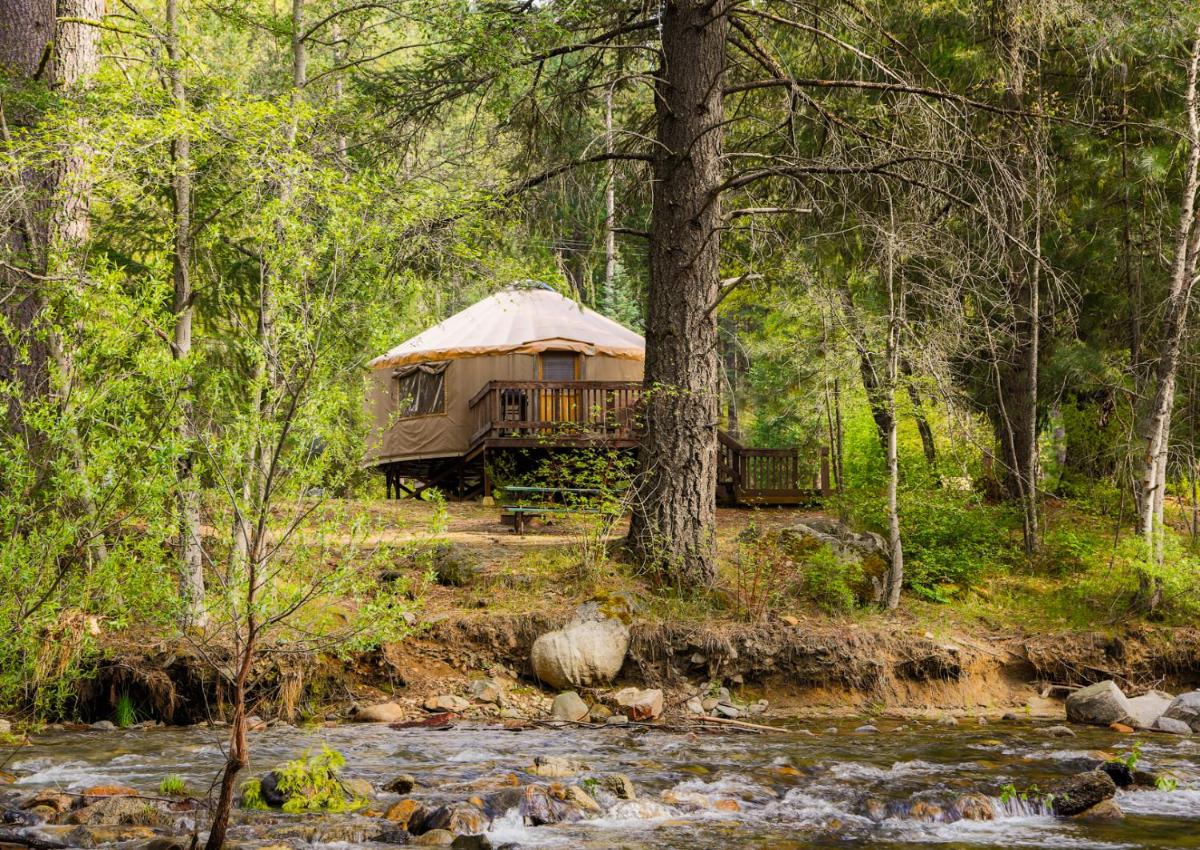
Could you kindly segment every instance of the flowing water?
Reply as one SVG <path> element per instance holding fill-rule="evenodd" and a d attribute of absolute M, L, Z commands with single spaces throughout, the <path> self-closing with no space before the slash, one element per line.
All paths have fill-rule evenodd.
<path fill-rule="evenodd" d="M 273 728 L 250 736 L 254 763 L 246 779 L 324 743 L 346 755 L 345 774 L 380 786 L 399 773 L 412 773 L 425 786 L 412 795 L 433 801 L 460 800 L 470 795 L 461 785 L 491 775 L 518 772 L 540 754 L 578 757 L 594 772 L 623 772 L 636 783 L 640 801 L 619 803 L 599 818 L 568 825 L 529 827 L 510 816 L 493 823 L 492 842 L 539 848 L 722 848 L 936 847 L 951 848 L 1200 848 L 1200 739 L 1141 734 L 1141 768 L 1172 773 L 1179 789 L 1120 792 L 1117 799 L 1127 818 L 1118 823 L 1096 824 L 1053 818 L 1018 800 L 999 801 L 1003 785 L 1041 785 L 1086 768 L 1097 752 L 1128 754 L 1134 739 L 1104 730 L 1080 730 L 1078 738 L 1054 739 L 1032 722 L 946 727 L 924 722 L 880 722 L 880 734 L 854 734 L 855 721 L 812 721 L 813 734 L 798 730 L 785 735 L 699 734 L 638 728 L 508 730 L 467 723 L 445 730 L 359 725 L 315 729 Z M 223 730 L 162 728 L 114 732 L 53 732 L 40 736 L 7 764 L 20 789 L 53 787 L 76 791 L 97 784 L 120 783 L 153 793 L 163 775 L 179 774 L 194 788 L 207 788 L 222 765 Z M 944 807 L 966 791 L 992 796 L 999 815 L 994 821 L 927 822 L 898 814 L 896 804 L 924 802 Z M 891 804 L 892 814 L 881 820 L 865 818 L 863 800 L 869 798 Z M 382 794 L 375 807 L 383 809 L 396 795 Z"/>

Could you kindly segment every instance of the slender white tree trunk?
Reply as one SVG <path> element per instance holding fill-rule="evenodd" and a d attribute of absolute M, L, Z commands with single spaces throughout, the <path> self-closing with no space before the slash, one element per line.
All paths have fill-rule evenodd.
<path fill-rule="evenodd" d="M 1155 388 L 1139 427 L 1139 437 L 1145 449 L 1142 461 L 1138 496 L 1140 529 L 1144 537 L 1148 559 L 1159 562 L 1162 556 L 1162 544 L 1155 538 L 1161 533 L 1171 412 L 1183 338 L 1186 329 L 1189 303 L 1196 276 L 1197 252 L 1200 247 L 1200 229 L 1196 221 L 1197 194 L 1200 189 L 1200 104 L 1198 100 L 1198 79 L 1200 75 L 1200 26 L 1195 33 L 1189 62 L 1186 95 L 1186 114 L 1189 152 L 1185 171 L 1169 289 L 1165 305 L 1162 340 L 1153 384 Z"/>
<path fill-rule="evenodd" d="M 900 525 L 898 498 L 899 469 L 897 419 L 895 402 L 900 360 L 900 337 L 903 294 L 896 291 L 893 234 L 889 233 L 884 258 L 884 272 L 888 302 L 888 326 L 886 351 L 885 398 L 889 422 L 886 445 L 888 473 L 887 493 L 890 555 L 886 604 L 889 609 L 896 609 L 899 604 L 904 575 L 904 559 Z"/>

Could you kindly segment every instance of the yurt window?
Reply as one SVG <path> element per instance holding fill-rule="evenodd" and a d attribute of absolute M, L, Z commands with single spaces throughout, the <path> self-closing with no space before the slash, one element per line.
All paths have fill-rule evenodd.
<path fill-rule="evenodd" d="M 428 362 L 415 364 L 397 369 L 394 373 L 398 414 L 402 417 L 409 417 L 443 413 L 445 400 L 444 376 L 447 363 Z"/>
<path fill-rule="evenodd" d="M 578 356 L 575 352 L 555 351 L 548 351 L 541 354 L 540 361 L 541 381 L 572 381 L 578 379 Z"/>

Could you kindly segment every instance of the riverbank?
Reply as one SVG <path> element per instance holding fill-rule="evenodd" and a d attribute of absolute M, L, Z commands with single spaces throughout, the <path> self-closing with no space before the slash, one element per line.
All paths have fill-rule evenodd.
<path fill-rule="evenodd" d="M 858 600 L 850 610 L 828 613 L 813 601 L 813 566 L 791 545 L 791 529 L 824 519 L 814 512 L 791 510 L 721 510 L 718 519 L 719 583 L 711 594 L 686 596 L 656 588 L 622 562 L 615 548 L 623 528 L 565 523 L 536 524 L 522 537 L 500 523 L 497 507 L 404 501 L 351 504 L 370 524 L 352 550 L 379 571 L 376 581 L 402 581 L 412 600 L 406 639 L 361 651 L 264 654 L 254 677 L 250 709 L 263 718 L 337 720 L 375 702 L 397 702 L 410 720 L 420 718 L 430 697 L 463 696 L 479 718 L 497 711 L 470 699 L 471 682 L 495 678 L 510 696 L 511 713 L 536 719 L 545 715 L 555 691 L 541 688 L 529 659 L 535 638 L 564 624 L 580 604 L 597 597 L 620 608 L 629 622 L 629 649 L 615 683 L 664 689 L 666 717 L 676 716 L 702 685 L 726 687 L 742 706 L 767 700 L 766 717 L 785 718 L 799 713 L 994 716 L 1013 710 L 1032 716 L 1061 716 L 1064 689 L 1111 678 L 1132 695 L 1157 687 L 1177 692 L 1200 686 L 1200 629 L 1186 624 L 1144 621 L 1131 614 L 1109 618 L 1103 629 L 1072 628 L 1074 618 L 1059 615 L 1073 579 L 1062 564 L 1031 574 L 1000 570 L 943 604 L 906 594 L 900 611 L 884 613 Z M 212 665 L 220 659 L 194 635 L 165 634 L 99 621 L 77 626 L 93 630 L 91 654 L 54 715 L 17 720 L 114 721 L 119 700 L 139 719 L 188 724 L 223 717 L 227 689 Z M 318 512 L 291 545 L 307 545 L 329 526 Z M 348 609 L 355 599 L 315 602 L 320 617 Z M 862 580 L 847 592 L 865 595 L 870 590 Z"/>

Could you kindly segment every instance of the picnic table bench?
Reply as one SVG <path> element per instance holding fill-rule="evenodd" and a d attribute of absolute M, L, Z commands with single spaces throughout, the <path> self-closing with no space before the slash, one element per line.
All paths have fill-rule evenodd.
<path fill-rule="evenodd" d="M 541 497 L 542 501 L 537 505 L 514 504 L 502 504 L 501 522 L 511 515 L 513 522 L 514 534 L 523 535 L 526 522 L 529 518 L 551 514 L 599 514 L 605 512 L 597 508 L 577 506 L 551 501 L 556 495 L 560 499 L 564 496 L 589 497 L 599 496 L 603 491 L 597 488 L 544 487 L 521 486 L 509 486 L 502 489 L 506 496 L 510 494 Z"/>

